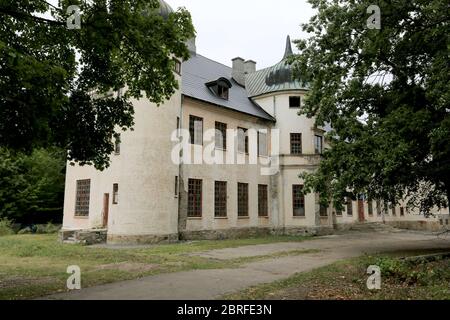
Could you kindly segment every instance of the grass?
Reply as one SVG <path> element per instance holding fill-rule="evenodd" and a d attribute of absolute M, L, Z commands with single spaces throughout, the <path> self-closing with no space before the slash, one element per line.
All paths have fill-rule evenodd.
<path fill-rule="evenodd" d="M 287 279 L 253 287 L 237 293 L 226 296 L 223 298 L 233 300 L 237 299 L 250 300 L 394 300 L 450 300 L 450 259 L 444 259 L 428 262 L 405 262 L 396 257 L 425 254 L 422 252 L 399 252 L 386 255 L 366 256 L 342 261 L 305 273 L 300 273 Z M 365 274 L 369 265 L 381 266 L 382 280 L 381 290 L 372 291 L 367 289 L 366 281 L 369 275 Z"/>
<path fill-rule="evenodd" d="M 91 248 L 79 245 L 65 245 L 58 243 L 56 234 L 49 235 L 16 235 L 0 237 L 0 299 L 25 299 L 38 297 L 49 294 L 66 291 L 66 281 L 69 276 L 66 272 L 68 265 L 79 265 L 82 272 L 82 287 L 86 287 L 123 280 L 134 279 L 155 274 L 200 269 L 233 268 L 238 267 L 244 263 L 271 258 L 315 252 L 314 250 L 303 250 L 280 252 L 271 255 L 225 260 L 220 260 L 191 255 L 190 253 L 200 252 L 209 250 L 270 243 L 302 241 L 309 238 L 299 237 L 273 236 L 269 237 L 218 241 L 199 241 L 129 249 Z"/>

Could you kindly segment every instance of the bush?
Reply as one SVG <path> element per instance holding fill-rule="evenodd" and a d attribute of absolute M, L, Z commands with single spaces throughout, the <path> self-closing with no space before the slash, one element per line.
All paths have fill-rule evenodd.
<path fill-rule="evenodd" d="M 33 232 L 31 228 L 29 227 L 25 227 L 27 228 L 21 229 L 18 233 L 19 235 L 28 234 L 32 234 Z"/>
<path fill-rule="evenodd" d="M 3 236 L 15 234 L 14 230 L 13 229 L 12 222 L 7 219 L 1 219 L 0 222 L 0 236 Z"/>
<path fill-rule="evenodd" d="M 45 225 L 37 225 L 36 232 L 36 233 L 41 234 L 50 234 L 57 233 L 60 229 L 61 228 L 59 225 L 55 225 L 49 222 Z"/>

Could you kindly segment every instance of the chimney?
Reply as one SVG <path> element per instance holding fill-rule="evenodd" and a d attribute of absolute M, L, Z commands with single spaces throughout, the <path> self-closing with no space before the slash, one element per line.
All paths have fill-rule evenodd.
<path fill-rule="evenodd" d="M 195 56 L 196 54 L 196 40 L 195 35 L 193 38 L 189 39 L 186 43 L 187 47 L 191 54 Z"/>
<path fill-rule="evenodd" d="M 239 57 L 235 57 L 237 58 L 232 59 L 232 78 L 239 84 L 243 86 L 245 85 L 245 60 Z"/>
<path fill-rule="evenodd" d="M 244 64 L 245 66 L 244 71 L 245 69 L 245 74 L 250 74 L 256 72 L 256 62 L 252 60 L 246 60 Z"/>

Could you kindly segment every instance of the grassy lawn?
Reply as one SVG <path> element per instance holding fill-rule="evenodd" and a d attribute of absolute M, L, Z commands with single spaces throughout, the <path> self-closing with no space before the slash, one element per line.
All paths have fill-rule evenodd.
<path fill-rule="evenodd" d="M 253 287 L 238 293 L 226 296 L 225 299 L 240 299 L 251 300 L 255 299 L 280 300 L 317 300 L 321 299 L 334 300 L 450 300 L 450 259 L 443 259 L 431 262 L 405 262 L 397 258 L 399 256 L 416 255 L 411 252 L 387 255 L 368 256 L 342 261 L 305 273 L 301 273 L 285 280 Z M 381 290 L 371 291 L 367 289 L 366 282 L 368 278 L 366 271 L 369 265 L 380 265 L 382 275 Z"/>
<path fill-rule="evenodd" d="M 212 241 L 199 241 L 155 246 L 132 249 L 119 249 L 85 247 L 80 245 L 64 245 L 57 242 L 57 235 L 14 235 L 0 237 L 0 299 L 24 299 L 38 297 L 48 294 L 65 291 L 67 277 L 66 270 L 69 265 L 79 265 L 82 273 L 82 287 L 86 287 L 123 280 L 134 279 L 155 274 L 198 269 L 233 268 L 247 262 L 290 255 L 298 255 L 312 251 L 294 251 L 280 252 L 274 255 L 235 259 L 225 261 L 189 255 L 189 254 L 208 250 L 269 243 L 302 241 L 309 238 L 279 236 L 234 240 Z"/>

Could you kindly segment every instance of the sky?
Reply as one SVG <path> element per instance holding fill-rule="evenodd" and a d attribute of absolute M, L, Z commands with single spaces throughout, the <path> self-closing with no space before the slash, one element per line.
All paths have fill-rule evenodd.
<path fill-rule="evenodd" d="M 287 34 L 293 39 L 306 38 L 306 34 L 301 31 L 300 23 L 306 23 L 314 15 L 314 11 L 309 3 L 305 0 L 164 0 L 174 8 L 185 7 L 191 13 L 197 33 L 197 52 L 218 62 L 231 66 L 231 59 L 239 56 L 247 60 L 251 59 L 257 62 L 257 70 L 276 64 L 283 57 Z"/>

